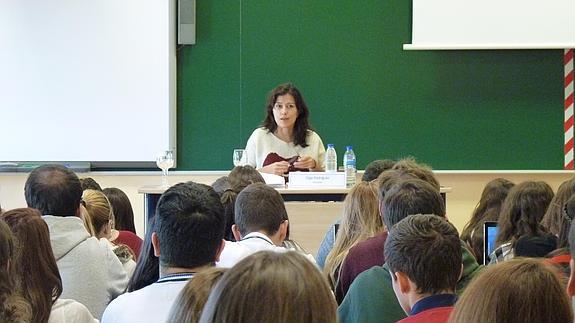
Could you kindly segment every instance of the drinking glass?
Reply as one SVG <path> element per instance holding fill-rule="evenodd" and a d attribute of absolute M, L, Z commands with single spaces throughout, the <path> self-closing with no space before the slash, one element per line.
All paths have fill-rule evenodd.
<path fill-rule="evenodd" d="M 241 166 L 245 165 L 245 161 L 246 157 L 245 149 L 234 149 L 233 154 L 233 163 L 234 167 L 237 166 Z"/>
<path fill-rule="evenodd" d="M 159 154 L 156 159 L 156 164 L 162 171 L 162 187 L 169 187 L 168 180 L 168 170 L 173 167 L 174 164 L 173 153 L 170 149 Z"/>

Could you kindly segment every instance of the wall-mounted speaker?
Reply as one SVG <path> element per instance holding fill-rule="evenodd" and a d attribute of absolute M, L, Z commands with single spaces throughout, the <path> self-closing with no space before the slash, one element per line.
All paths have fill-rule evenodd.
<path fill-rule="evenodd" d="M 178 0 L 178 44 L 183 45 L 196 44 L 196 20 L 195 16 L 196 10 L 196 5 L 195 0 Z"/>

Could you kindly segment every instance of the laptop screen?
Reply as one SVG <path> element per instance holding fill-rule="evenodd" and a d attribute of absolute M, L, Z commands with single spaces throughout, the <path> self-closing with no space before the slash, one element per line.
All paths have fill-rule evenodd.
<path fill-rule="evenodd" d="M 483 228 L 484 238 L 484 265 L 488 264 L 490 260 L 489 256 L 495 248 L 495 241 L 497 234 L 498 230 L 497 226 L 497 222 L 493 221 L 486 221 Z"/>

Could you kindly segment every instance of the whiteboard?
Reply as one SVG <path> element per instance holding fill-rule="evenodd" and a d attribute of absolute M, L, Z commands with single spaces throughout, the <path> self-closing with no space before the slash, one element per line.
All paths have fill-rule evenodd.
<path fill-rule="evenodd" d="M 560 48 L 570 48 L 575 47 L 575 20 L 573 16 L 575 9 L 575 0 L 569 0 L 432 0 L 413 0 L 413 19 L 412 44 L 403 46 L 407 49 L 427 48 L 432 49 L 471 49 Z"/>
<path fill-rule="evenodd" d="M 175 39 L 174 5 L 172 0 L 0 0 L 0 11 L 0 161 L 78 161 L 101 162 L 137 162 L 154 161 L 158 152 L 175 148 Z"/>

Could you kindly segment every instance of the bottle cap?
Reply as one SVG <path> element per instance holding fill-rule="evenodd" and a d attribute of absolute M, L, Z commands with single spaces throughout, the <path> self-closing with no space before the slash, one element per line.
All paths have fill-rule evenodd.
<path fill-rule="evenodd" d="M 334 144 L 327 144 L 327 147 L 330 148 L 334 148 Z"/>
<path fill-rule="evenodd" d="M 346 146 L 347 151 L 348 150 L 352 150 L 352 146 L 350 145 L 351 146 Z"/>

